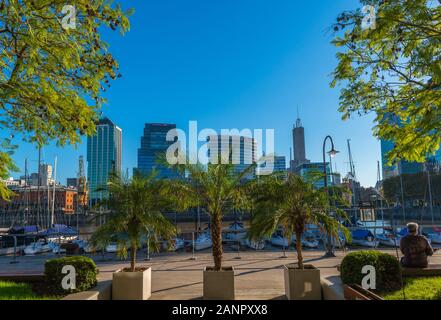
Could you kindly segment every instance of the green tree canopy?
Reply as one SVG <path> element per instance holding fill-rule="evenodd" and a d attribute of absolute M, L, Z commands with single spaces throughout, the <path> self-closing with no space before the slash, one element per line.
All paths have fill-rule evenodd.
<path fill-rule="evenodd" d="M 123 33 L 129 29 L 128 15 L 130 11 L 123 12 L 120 6 L 108 0 L 77 0 L 73 2 L 75 12 L 65 10 L 66 1 L 52 0 L 0 0 L 0 130 L 8 135 L 19 133 L 26 141 L 43 145 L 54 140 L 60 145 L 79 143 L 81 134 L 94 134 L 98 111 L 104 101 L 102 94 L 110 85 L 110 80 L 119 78 L 118 64 L 108 50 L 108 46 L 102 39 L 99 32 L 103 26 L 115 30 L 119 30 Z M 9 152 L 0 147 L 0 174 L 13 168 Z M 76 14 L 76 24 L 74 28 L 66 28 L 62 21 L 72 13 Z M 5 190 L 4 186 L 0 181 L 0 189 Z M 70 19 L 65 22 L 74 22 Z"/>
<path fill-rule="evenodd" d="M 337 53 L 338 64 L 333 73 L 332 88 L 341 83 L 340 109 L 345 120 L 355 113 L 362 114 L 376 112 L 376 125 L 373 132 L 376 137 L 394 142 L 394 148 L 388 155 L 390 161 L 402 158 L 411 161 L 423 161 L 427 154 L 432 154 L 439 148 L 441 141 L 440 125 L 441 121 L 441 0 L 360 0 L 362 6 L 371 5 L 376 9 L 374 24 L 361 25 L 368 15 L 360 9 L 342 12 L 333 27 L 336 34 L 332 43 L 342 50 Z"/>

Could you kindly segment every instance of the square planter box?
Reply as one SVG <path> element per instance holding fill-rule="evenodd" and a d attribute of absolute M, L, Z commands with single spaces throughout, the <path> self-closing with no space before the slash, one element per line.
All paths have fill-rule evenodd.
<path fill-rule="evenodd" d="M 321 300 L 322 298 L 320 276 L 320 270 L 311 265 L 305 265 L 303 270 L 297 268 L 297 265 L 285 265 L 284 268 L 285 292 L 288 300 Z"/>
<path fill-rule="evenodd" d="M 113 273 L 112 289 L 112 300 L 147 300 L 151 295 L 151 268 L 149 268 L 144 271 L 134 272 L 122 272 L 121 270 Z"/>
<path fill-rule="evenodd" d="M 212 267 L 206 267 L 203 272 L 203 298 L 206 300 L 235 300 L 234 279 L 234 269 L 231 267 L 226 267 L 222 268 L 222 271 L 214 271 Z"/>

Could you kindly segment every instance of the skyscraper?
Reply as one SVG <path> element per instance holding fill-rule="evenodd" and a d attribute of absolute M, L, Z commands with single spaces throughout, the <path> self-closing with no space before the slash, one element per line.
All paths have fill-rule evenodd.
<path fill-rule="evenodd" d="M 138 151 L 138 162 L 136 170 L 140 173 L 148 175 L 154 170 L 156 170 L 158 178 L 167 178 L 172 179 L 180 177 L 177 172 L 158 163 L 161 156 L 165 154 L 170 146 L 175 143 L 177 138 L 173 141 L 167 141 L 166 139 L 167 133 L 171 130 L 176 129 L 176 124 L 154 123 L 146 123 L 144 129 L 143 135 L 141 138 L 141 145 Z"/>
<path fill-rule="evenodd" d="M 292 172 L 296 172 L 299 165 L 310 162 L 306 158 L 305 145 L 305 141 L 304 128 L 301 123 L 299 116 L 297 117 L 296 123 L 292 131 L 293 137 L 294 156 L 294 160 L 292 160 L 290 166 L 291 166 L 291 170 Z"/>
<path fill-rule="evenodd" d="M 217 156 L 219 162 L 228 160 L 229 163 L 234 165 L 234 172 L 240 173 L 251 165 L 257 161 L 257 149 L 256 140 L 253 138 L 243 136 L 227 135 L 214 135 L 208 137 L 208 157 L 211 163 L 215 160 L 216 154 L 213 150 L 217 150 Z M 244 178 L 249 179 L 254 178 L 254 171 L 252 171 Z"/>
<path fill-rule="evenodd" d="M 415 162 L 409 162 L 405 160 L 398 160 L 395 164 L 389 165 L 387 159 L 387 155 L 393 148 L 394 144 L 390 141 L 381 140 L 381 148 L 382 166 L 383 180 L 402 174 L 414 174 L 420 172 L 422 172 L 424 168 L 424 164 Z"/>
<path fill-rule="evenodd" d="M 100 119 L 96 126 L 96 135 L 87 138 L 87 151 L 88 173 L 89 189 L 90 193 L 89 202 L 91 206 L 95 204 L 97 200 L 105 198 L 107 195 L 103 192 L 96 192 L 97 188 L 104 186 L 107 182 L 111 172 L 121 173 L 122 167 L 122 130 L 117 126 L 108 118 L 106 117 Z"/>

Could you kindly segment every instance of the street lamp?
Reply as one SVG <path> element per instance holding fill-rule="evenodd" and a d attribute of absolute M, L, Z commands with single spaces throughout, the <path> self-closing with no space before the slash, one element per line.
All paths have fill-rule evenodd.
<path fill-rule="evenodd" d="M 328 136 L 325 137 L 323 144 L 323 162 L 324 184 L 324 188 L 326 193 L 328 193 L 328 180 L 326 164 L 326 142 L 329 140 L 331 143 L 331 150 L 327 152 L 330 157 L 334 158 L 339 151 L 335 150 L 333 141 L 332 137 L 328 135 Z M 327 257 L 335 257 L 333 244 L 332 243 L 332 239 L 330 234 L 328 232 L 327 243 L 327 251 L 325 255 Z"/>

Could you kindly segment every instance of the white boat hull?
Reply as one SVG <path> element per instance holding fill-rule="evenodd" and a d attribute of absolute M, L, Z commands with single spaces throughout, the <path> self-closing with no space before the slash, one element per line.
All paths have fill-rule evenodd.
<path fill-rule="evenodd" d="M 210 248 L 212 247 L 212 242 L 210 241 L 206 241 L 202 242 L 195 242 L 195 250 L 198 251 Z"/>
<path fill-rule="evenodd" d="M 244 242 L 245 245 L 250 248 L 256 250 L 263 250 L 265 247 L 265 241 L 263 240 L 256 240 L 258 241 L 246 239 Z"/>
<path fill-rule="evenodd" d="M 106 245 L 105 251 L 108 253 L 116 253 L 117 251 L 117 245 L 108 245 L 107 247 Z"/>
<path fill-rule="evenodd" d="M 284 247 L 288 247 L 289 245 L 288 239 L 279 237 L 275 237 L 277 238 L 271 238 L 270 243 L 275 246 Z"/>
<path fill-rule="evenodd" d="M 370 240 L 358 239 L 352 239 L 352 244 L 365 247 L 370 247 L 374 248 L 378 247 L 379 243 L 379 241 L 378 240 L 368 241 Z"/>
<path fill-rule="evenodd" d="M 441 234 L 437 233 L 432 233 L 430 234 L 429 235 L 429 241 L 430 239 L 432 243 L 437 244 L 441 244 Z"/>

